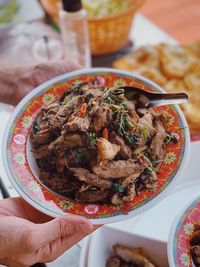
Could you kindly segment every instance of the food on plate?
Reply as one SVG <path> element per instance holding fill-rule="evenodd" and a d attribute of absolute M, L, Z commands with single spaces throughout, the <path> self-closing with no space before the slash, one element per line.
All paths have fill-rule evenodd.
<path fill-rule="evenodd" d="M 156 267 L 156 266 L 142 248 L 134 248 L 123 246 L 124 245 L 115 244 L 114 246 L 113 244 L 114 255 L 113 255 L 107 260 L 106 267 Z"/>
<path fill-rule="evenodd" d="M 196 267 L 200 267 L 200 224 L 196 224 L 194 227 L 194 230 L 190 239 L 190 253 L 193 261 Z"/>
<path fill-rule="evenodd" d="M 96 0 L 83 0 L 82 2 L 85 9 L 90 17 L 94 18 L 98 17 L 105 17 L 105 16 L 117 14 L 125 11 L 129 8 L 132 3 L 132 1 L 130 0 L 123 1 L 119 0 L 100 0 L 102 1 Z"/>
<path fill-rule="evenodd" d="M 163 44 L 151 45 L 138 48 L 117 60 L 113 63 L 113 67 L 124 70 L 133 71 L 151 80 L 159 85 L 167 91 L 171 93 L 176 92 L 186 92 L 189 96 L 189 101 L 183 106 L 181 106 L 188 122 L 192 134 L 200 134 L 200 109 L 199 105 L 200 91 L 200 40 L 186 46 Z"/>
<path fill-rule="evenodd" d="M 115 87 L 109 88 L 103 85 L 101 79 L 97 77 L 94 81 L 75 84 L 66 92 L 60 100 L 43 108 L 37 117 L 31 131 L 31 140 L 33 152 L 40 170 L 40 178 L 43 183 L 54 191 L 60 194 L 80 202 L 102 202 L 110 203 L 114 205 L 121 205 L 125 202 L 132 201 L 139 192 L 152 190 L 156 189 L 158 166 L 165 158 L 165 148 L 168 143 L 174 143 L 178 142 L 178 138 L 177 133 L 170 133 L 165 131 L 164 124 L 165 117 L 162 113 L 158 112 L 154 109 L 142 109 L 137 106 L 137 101 L 127 99 L 124 95 L 123 90 L 117 91 Z"/>

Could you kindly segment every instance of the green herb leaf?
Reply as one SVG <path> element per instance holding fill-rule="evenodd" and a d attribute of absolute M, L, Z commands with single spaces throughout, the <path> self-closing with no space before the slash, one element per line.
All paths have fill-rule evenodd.
<path fill-rule="evenodd" d="M 148 126 L 144 126 L 141 130 L 143 137 L 145 142 L 147 142 L 148 138 Z"/>
<path fill-rule="evenodd" d="M 124 189 L 119 183 L 115 182 L 112 184 L 112 187 L 115 192 L 122 193 L 125 191 L 125 187 Z"/>
<path fill-rule="evenodd" d="M 87 134 L 89 141 L 89 147 L 94 148 L 96 147 L 98 138 L 97 134 L 94 132 L 87 132 Z"/>
<path fill-rule="evenodd" d="M 176 136 L 173 135 L 173 133 L 171 133 L 167 131 L 166 130 L 166 134 L 167 134 L 164 141 L 165 141 L 166 144 L 171 143 L 172 143 L 176 144 L 178 141 L 176 137 Z"/>
<path fill-rule="evenodd" d="M 87 152 L 86 148 L 79 148 L 80 149 L 77 149 L 76 154 L 76 158 L 79 162 L 80 161 L 85 157 Z"/>
<path fill-rule="evenodd" d="M 40 131 L 40 127 L 36 122 L 33 126 L 33 130 L 34 134 L 35 134 Z"/>

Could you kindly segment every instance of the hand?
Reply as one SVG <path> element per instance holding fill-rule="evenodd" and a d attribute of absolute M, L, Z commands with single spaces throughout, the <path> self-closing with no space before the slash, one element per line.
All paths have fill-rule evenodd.
<path fill-rule="evenodd" d="M 36 65 L 25 66 L 6 65 L 8 64 L 0 62 L 0 88 L 1 86 L 0 95 L 0 102 L 4 102 L 8 104 L 15 105 L 27 94 L 33 89 L 44 82 L 48 80 L 57 76 L 79 68 L 80 67 L 69 61 L 60 61 L 56 62 L 41 63 Z"/>
<path fill-rule="evenodd" d="M 26 266 L 30 266 L 38 262 L 48 262 L 55 259 L 93 230 L 91 223 L 87 219 L 77 216 L 67 215 L 54 219 L 41 213 L 32 207 L 21 198 L 12 198 L 0 201 L 0 264 L 4 264 L 11 267 Z"/>

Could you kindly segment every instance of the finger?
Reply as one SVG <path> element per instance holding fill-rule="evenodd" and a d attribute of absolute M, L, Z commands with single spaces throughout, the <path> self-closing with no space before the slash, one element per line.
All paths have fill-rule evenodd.
<path fill-rule="evenodd" d="M 53 241 L 54 241 L 60 238 L 63 238 L 71 236 L 79 232 L 82 234 L 86 234 L 90 233 L 93 229 L 93 227 L 91 223 L 86 219 L 82 217 L 73 215 L 65 215 L 63 216 L 55 219 L 46 223 L 42 224 L 38 224 L 36 228 L 35 235 L 37 243 L 41 246 Z"/>
<path fill-rule="evenodd" d="M 38 244 L 40 244 L 40 248 L 37 251 L 37 261 L 44 262 L 52 261 L 65 252 L 69 248 L 78 242 L 84 237 L 92 231 L 92 225 L 87 219 L 76 216 L 70 215 L 65 216 L 61 217 L 50 222 L 45 224 L 41 225 L 39 230 L 37 230 L 37 236 L 40 235 L 37 239 Z"/>

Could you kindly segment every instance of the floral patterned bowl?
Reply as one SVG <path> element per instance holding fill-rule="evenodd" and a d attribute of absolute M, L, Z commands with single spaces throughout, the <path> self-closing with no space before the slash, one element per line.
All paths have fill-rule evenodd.
<path fill-rule="evenodd" d="M 170 267 L 193 267 L 194 265 L 191 258 L 189 250 L 189 244 L 192 233 L 193 233 L 195 224 L 199 223 L 200 221 L 200 198 L 199 193 L 187 206 L 184 210 L 182 210 L 175 220 L 172 226 L 170 233 L 168 244 L 168 258 L 170 265 Z"/>
<path fill-rule="evenodd" d="M 190 140 L 188 127 L 182 112 L 178 106 L 168 106 L 158 107 L 168 119 L 165 126 L 166 130 L 171 131 L 174 129 L 180 129 L 176 132 L 180 135 L 180 141 L 176 144 L 168 144 L 164 161 L 161 165 L 159 172 L 157 186 L 156 190 L 152 192 L 143 192 L 134 198 L 132 202 L 126 203 L 120 207 L 107 204 L 89 204 L 78 203 L 57 194 L 46 187 L 41 183 L 38 177 L 38 169 L 33 156 L 30 146 L 29 135 L 34 119 L 41 108 L 60 98 L 60 97 L 73 82 L 88 81 L 98 76 L 103 77 L 107 86 L 119 86 L 124 84 L 140 86 L 141 88 L 152 91 L 162 91 L 162 89 L 150 81 L 127 72 L 117 70 L 101 68 L 102 69 L 88 69 L 72 72 L 55 78 L 39 86 L 24 98 L 18 105 L 12 115 L 6 130 L 3 143 L 3 156 L 5 168 L 8 176 L 11 182 L 20 195 L 30 204 L 39 210 L 51 216 L 55 217 L 66 213 L 70 213 L 87 217 L 95 224 L 102 224 L 120 221 L 134 216 L 148 209 L 160 201 L 166 194 L 183 171 L 189 152 L 189 146 Z"/>

